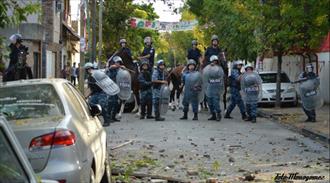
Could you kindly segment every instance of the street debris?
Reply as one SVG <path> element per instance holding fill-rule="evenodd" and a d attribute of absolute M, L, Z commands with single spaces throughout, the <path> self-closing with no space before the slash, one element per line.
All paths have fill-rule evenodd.
<path fill-rule="evenodd" d="M 125 146 L 129 144 L 132 144 L 133 142 L 133 140 L 130 140 L 126 142 L 118 145 L 109 149 L 114 150 Z"/>

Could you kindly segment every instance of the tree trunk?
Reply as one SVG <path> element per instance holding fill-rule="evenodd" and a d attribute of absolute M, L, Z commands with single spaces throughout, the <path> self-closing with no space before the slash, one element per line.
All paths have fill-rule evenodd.
<path fill-rule="evenodd" d="M 276 85 L 276 100 L 275 107 L 278 108 L 281 106 L 281 80 L 282 64 L 282 51 L 279 51 L 278 54 L 277 70 Z"/>
<path fill-rule="evenodd" d="M 92 26 L 92 48 L 91 61 L 94 62 L 96 61 L 96 36 L 97 32 L 96 27 L 96 18 L 97 20 L 96 11 L 96 0 L 93 0 L 91 1 L 92 5 L 91 10 Z"/>

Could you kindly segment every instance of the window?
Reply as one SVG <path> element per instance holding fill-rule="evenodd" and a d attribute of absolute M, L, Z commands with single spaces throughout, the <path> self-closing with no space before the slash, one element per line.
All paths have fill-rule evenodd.
<path fill-rule="evenodd" d="M 29 182 L 28 177 L 19 161 L 19 160 L 10 142 L 4 132 L 2 128 L 0 130 L 0 149 L 1 153 L 0 160 L 0 183 L 24 183 Z"/>
<path fill-rule="evenodd" d="M 78 114 L 81 119 L 87 119 L 87 115 L 80 102 L 77 98 L 73 91 L 72 90 L 69 84 L 64 84 L 64 86 L 63 86 L 66 92 L 69 97 L 69 101 L 67 102 L 70 102 L 73 106 L 76 114 Z"/>
<path fill-rule="evenodd" d="M 29 119 L 44 118 L 55 118 L 60 117 L 61 119 L 64 115 L 64 109 L 61 101 L 56 91 L 52 85 L 48 84 L 33 84 L 35 85 L 16 86 L 12 86 L 8 87 L 0 88 L 0 113 L 4 114 L 7 118 L 7 120 Z"/>
<path fill-rule="evenodd" d="M 260 74 L 261 79 L 262 77 L 263 83 L 276 83 L 277 74 L 275 73 L 262 73 L 264 74 Z M 281 83 L 290 83 L 290 81 L 288 77 L 285 73 L 282 73 L 281 76 Z"/>

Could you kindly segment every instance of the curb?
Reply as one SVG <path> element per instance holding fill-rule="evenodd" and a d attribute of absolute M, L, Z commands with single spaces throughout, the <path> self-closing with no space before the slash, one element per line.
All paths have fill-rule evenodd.
<path fill-rule="evenodd" d="M 304 128 L 300 129 L 292 125 L 285 124 L 280 122 L 278 118 L 278 117 L 272 115 L 274 114 L 270 113 L 267 113 L 259 109 L 258 112 L 258 116 L 271 119 L 271 120 L 276 122 L 277 123 L 283 126 L 284 126 L 290 130 L 301 134 L 314 140 L 318 141 L 322 143 L 324 143 L 329 146 L 330 146 L 330 138 L 325 135 L 325 134 L 318 133 L 312 130 Z"/>

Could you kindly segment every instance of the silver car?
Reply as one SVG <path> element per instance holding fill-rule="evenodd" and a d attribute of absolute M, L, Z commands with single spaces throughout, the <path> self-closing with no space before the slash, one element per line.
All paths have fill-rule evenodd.
<path fill-rule="evenodd" d="M 35 172 L 39 174 L 42 178 L 56 180 L 62 183 L 101 182 L 110 182 L 110 177 L 108 160 L 108 156 L 106 148 L 107 139 L 105 130 L 102 126 L 97 116 L 100 112 L 99 106 L 89 106 L 86 102 L 81 94 L 67 80 L 59 79 L 37 79 L 33 80 L 16 81 L 0 84 L 0 113 L 6 116 L 25 152 Z"/>
<path fill-rule="evenodd" d="M 58 183 L 58 181 L 46 180 L 41 180 L 39 176 L 38 178 L 35 174 L 27 158 L 14 133 L 4 117 L 0 116 L 0 183 L 54 183 Z"/>

